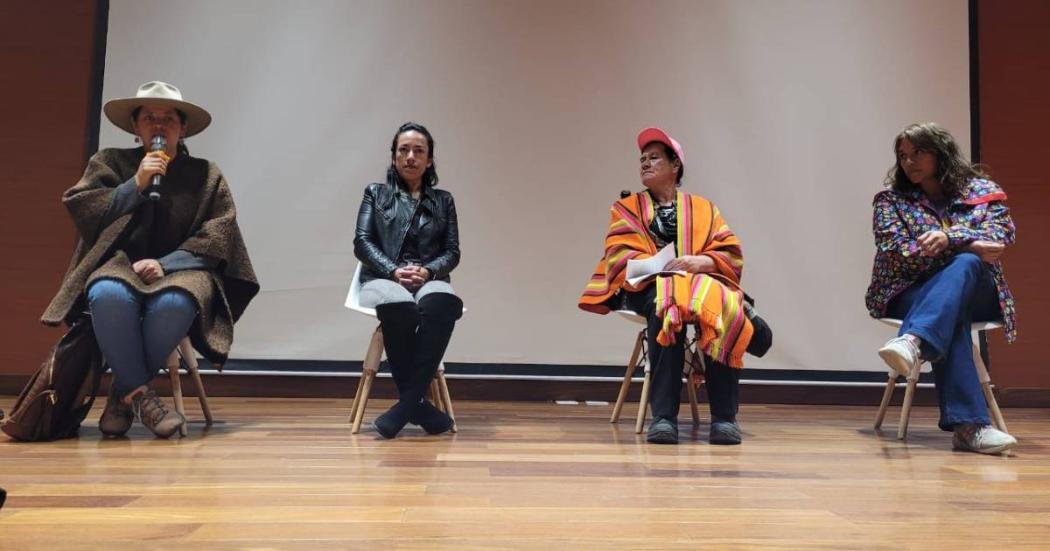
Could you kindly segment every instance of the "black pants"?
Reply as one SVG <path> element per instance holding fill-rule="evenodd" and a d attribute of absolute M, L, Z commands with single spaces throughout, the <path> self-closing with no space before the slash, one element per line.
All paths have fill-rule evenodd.
<path fill-rule="evenodd" d="M 646 289 L 636 293 L 625 293 L 625 306 L 635 312 L 644 315 L 647 320 L 647 339 L 650 369 L 650 407 L 653 418 L 677 419 L 680 407 L 682 386 L 682 373 L 685 355 L 685 329 L 677 335 L 675 344 L 665 348 L 657 342 L 656 337 L 662 327 L 662 320 L 655 315 L 655 286 L 651 285 Z M 739 401 L 739 382 L 740 370 L 715 361 L 705 355 L 705 379 L 712 421 L 735 422 Z"/>
<path fill-rule="evenodd" d="M 462 314 L 463 302 L 452 293 L 434 292 L 419 298 L 418 302 L 395 302 L 376 305 L 376 311 L 382 327 L 384 344 L 392 375 L 401 399 L 412 404 L 418 403 L 424 396 L 439 366 L 451 337 L 455 323 Z"/>

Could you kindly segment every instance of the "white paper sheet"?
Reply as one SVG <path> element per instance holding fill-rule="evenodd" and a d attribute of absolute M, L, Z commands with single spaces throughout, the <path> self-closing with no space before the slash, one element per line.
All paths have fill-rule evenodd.
<path fill-rule="evenodd" d="M 686 271 L 667 271 L 663 269 L 668 263 L 676 257 L 674 244 L 668 244 L 655 255 L 646 259 L 636 260 L 632 259 L 628 260 L 626 270 L 627 270 L 626 277 L 627 281 L 630 285 L 634 286 L 648 278 L 657 275 L 686 274 Z"/>

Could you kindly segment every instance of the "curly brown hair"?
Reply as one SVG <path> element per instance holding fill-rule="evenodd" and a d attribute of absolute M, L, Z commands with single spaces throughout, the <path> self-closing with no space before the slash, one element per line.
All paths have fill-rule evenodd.
<path fill-rule="evenodd" d="M 958 195 L 960 191 L 972 178 L 988 178 L 982 165 L 971 164 L 961 152 L 955 140 L 949 132 L 932 122 L 918 124 L 913 124 L 908 126 L 896 136 L 893 146 L 893 153 L 896 160 L 886 177 L 884 184 L 897 191 L 913 190 L 917 186 L 910 181 L 900 164 L 898 150 L 902 140 L 907 139 L 916 149 L 933 154 L 936 159 L 936 176 L 939 180 L 942 192 L 949 197 Z"/>

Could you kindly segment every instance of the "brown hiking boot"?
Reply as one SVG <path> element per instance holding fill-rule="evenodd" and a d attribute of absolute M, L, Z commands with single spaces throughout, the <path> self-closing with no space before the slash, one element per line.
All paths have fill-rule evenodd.
<path fill-rule="evenodd" d="M 153 389 L 138 390 L 132 399 L 131 406 L 134 413 L 141 423 L 153 432 L 157 437 L 168 438 L 179 430 L 186 421 L 182 415 L 175 411 L 169 410 Z"/>
<path fill-rule="evenodd" d="M 104 435 L 117 437 L 124 436 L 130 428 L 133 422 L 134 416 L 131 406 L 126 404 L 111 391 L 108 396 L 105 407 L 99 422 L 99 429 Z"/>

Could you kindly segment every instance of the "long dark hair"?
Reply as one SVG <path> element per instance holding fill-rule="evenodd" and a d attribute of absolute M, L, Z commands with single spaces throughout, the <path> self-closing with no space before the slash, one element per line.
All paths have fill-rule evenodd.
<path fill-rule="evenodd" d="M 435 143 L 431 134 L 427 128 L 419 123 L 411 122 L 406 122 L 399 127 L 393 138 L 390 149 L 391 153 L 391 163 L 387 171 L 387 183 L 398 188 L 403 188 L 401 180 L 393 163 L 396 153 L 398 139 L 401 134 L 411 131 L 415 131 L 425 136 L 428 146 L 428 156 L 430 163 L 424 172 L 422 179 L 423 185 L 427 187 L 433 187 L 438 184 L 439 178 L 436 169 L 436 160 L 434 155 L 435 147 Z"/>
<path fill-rule="evenodd" d="M 900 163 L 898 150 L 901 143 L 905 138 L 918 150 L 933 154 L 936 160 L 935 175 L 945 196 L 957 196 L 967 183 L 974 178 L 988 178 L 983 166 L 972 164 L 964 157 L 955 140 L 949 132 L 934 123 L 910 124 L 896 136 L 893 146 L 893 153 L 896 160 L 893 167 L 889 171 L 884 182 L 886 186 L 898 191 L 907 191 L 917 188 L 908 178 Z"/>

